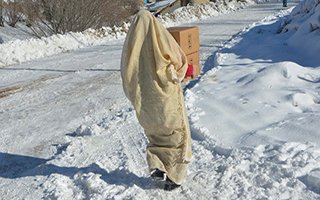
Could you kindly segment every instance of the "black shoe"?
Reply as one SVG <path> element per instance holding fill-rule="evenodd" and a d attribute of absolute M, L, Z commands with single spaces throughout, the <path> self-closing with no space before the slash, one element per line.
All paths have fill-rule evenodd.
<path fill-rule="evenodd" d="M 175 183 L 168 178 L 166 178 L 165 187 L 164 185 L 164 190 L 169 191 L 171 191 L 181 186 L 182 185 L 179 185 Z"/>
<path fill-rule="evenodd" d="M 166 174 L 160 170 L 156 169 L 155 170 L 151 172 L 151 178 L 158 181 L 165 181 L 166 179 Z"/>

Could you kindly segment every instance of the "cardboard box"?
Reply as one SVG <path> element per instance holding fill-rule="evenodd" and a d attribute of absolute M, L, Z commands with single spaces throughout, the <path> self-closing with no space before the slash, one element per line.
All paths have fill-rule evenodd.
<path fill-rule="evenodd" d="M 200 44 L 199 37 L 199 28 L 194 26 L 190 27 L 178 26 L 180 27 L 172 27 L 168 28 L 168 30 L 177 42 L 186 55 L 188 64 L 192 64 L 193 66 L 193 73 L 192 77 L 186 77 L 184 81 L 189 80 L 196 78 L 200 75 L 201 67 L 200 69 L 199 52 Z"/>
<path fill-rule="evenodd" d="M 181 26 L 179 27 L 171 27 L 167 29 L 171 34 L 177 42 L 184 52 L 187 55 L 191 54 L 195 52 L 199 51 L 200 46 L 199 43 L 199 31 L 198 27 L 192 26 L 194 27 L 185 27 Z"/>
<path fill-rule="evenodd" d="M 185 56 L 187 56 L 187 60 L 188 64 L 194 65 L 193 66 L 193 76 L 190 78 L 197 78 L 200 74 L 201 69 L 200 66 L 199 55 L 199 51 L 192 53 L 188 55 Z"/>

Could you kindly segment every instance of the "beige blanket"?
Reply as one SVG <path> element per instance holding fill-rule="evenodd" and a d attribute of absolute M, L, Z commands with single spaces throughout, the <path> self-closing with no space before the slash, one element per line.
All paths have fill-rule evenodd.
<path fill-rule="evenodd" d="M 164 171 L 171 180 L 178 184 L 182 183 L 186 176 L 187 170 L 187 164 L 191 158 L 191 147 L 190 130 L 186 113 L 182 91 L 180 83 L 184 78 L 187 68 L 186 56 L 174 39 L 162 24 L 149 12 L 144 9 L 138 12 L 133 20 L 124 44 L 121 63 L 121 70 L 124 92 L 134 107 L 139 122 L 144 129 L 149 142 L 147 149 L 147 160 L 150 171 L 157 169 Z"/>

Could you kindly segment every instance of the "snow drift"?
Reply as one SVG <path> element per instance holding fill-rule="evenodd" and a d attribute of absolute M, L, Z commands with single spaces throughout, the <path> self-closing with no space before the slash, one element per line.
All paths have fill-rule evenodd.
<path fill-rule="evenodd" d="M 283 33 L 291 35 L 289 39 L 287 40 L 287 44 L 291 47 L 302 50 L 301 52 L 307 53 L 311 56 L 319 56 L 320 48 L 320 2 L 317 0 L 305 0 L 295 7 L 291 13 L 283 22 L 283 27 L 281 31 Z"/>

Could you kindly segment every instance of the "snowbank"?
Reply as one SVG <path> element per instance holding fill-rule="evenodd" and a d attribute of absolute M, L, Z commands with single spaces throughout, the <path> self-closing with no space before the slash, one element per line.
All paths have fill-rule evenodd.
<path fill-rule="evenodd" d="M 166 26 L 174 26 L 178 24 L 191 22 L 199 20 L 202 20 L 209 17 L 216 16 L 220 14 L 236 10 L 243 7 L 254 3 L 253 1 L 249 0 L 248 0 L 244 2 L 236 1 L 217 1 L 216 3 L 210 2 L 206 4 L 202 4 L 194 6 L 188 6 L 177 9 L 174 12 L 159 16 L 159 20 Z"/>
<path fill-rule="evenodd" d="M 206 65 L 215 67 L 207 70 L 196 82 L 192 88 L 186 90 L 185 96 L 192 133 L 196 166 L 201 166 L 200 169 L 192 169 L 200 171 L 193 179 L 201 189 L 210 187 L 209 183 L 215 186 L 211 188 L 211 196 L 207 195 L 208 190 L 200 194 L 206 199 L 217 197 L 216 199 L 319 199 L 320 192 L 319 187 L 320 146 L 318 123 L 320 112 L 320 98 L 319 91 L 320 69 L 319 47 L 319 32 L 315 34 L 305 27 L 304 23 L 314 23 L 315 15 L 319 21 L 318 4 L 306 3 L 308 8 L 296 8 L 288 18 L 289 10 L 282 11 L 278 14 L 266 18 L 245 29 L 230 40 L 214 55 L 214 59 L 207 58 Z M 291 29 L 288 22 L 288 32 L 279 33 L 279 28 L 284 27 L 283 22 L 292 18 L 292 24 L 296 20 L 295 27 Z M 313 44 L 304 44 L 305 40 L 318 40 Z M 299 17 L 294 17 L 297 10 L 304 13 Z M 293 36 L 295 41 L 297 46 L 293 46 Z M 305 31 L 298 34 L 299 29 Z"/>
<path fill-rule="evenodd" d="M 103 37 L 99 37 L 99 33 L 98 31 L 93 34 L 91 30 L 89 30 L 83 33 L 69 33 L 62 35 L 59 34 L 44 38 L 38 39 L 33 38 L 25 40 L 16 40 L 7 42 L 0 45 L 0 67 L 10 65 L 44 57 L 56 54 L 89 46 L 101 44 L 107 41 L 114 40 L 114 39 L 124 37 L 124 32 L 122 31 L 113 32 L 107 35 L 103 35 Z"/>
<path fill-rule="evenodd" d="M 268 17 L 261 21 L 245 29 L 226 44 L 215 56 L 214 61 L 210 61 L 214 67 L 204 74 L 192 89 L 193 97 L 196 107 L 189 110 L 192 116 L 190 120 L 196 130 L 205 129 L 201 137 L 211 137 L 209 132 L 219 132 L 215 136 L 223 144 L 228 146 L 270 144 L 286 141 L 295 142 L 299 141 L 303 142 L 312 141 L 320 144 L 317 139 L 319 131 L 312 122 L 319 116 L 319 111 L 320 96 L 318 92 L 318 85 L 320 78 L 319 66 L 320 60 L 319 55 L 319 32 L 315 34 L 306 30 L 303 24 L 311 22 L 316 14 L 319 4 L 307 4 L 308 10 L 302 2 L 289 16 L 291 10 L 285 10 L 273 16 Z M 285 16 L 298 22 L 299 17 L 292 17 L 303 11 L 304 15 L 310 13 L 307 17 L 300 17 L 300 21 L 294 26 L 305 31 L 298 34 L 295 28 L 291 29 L 288 23 L 288 32 L 279 33 L 279 28 L 283 27 L 283 22 L 288 19 Z M 314 40 L 314 44 L 304 42 L 309 40 Z M 212 116 L 210 112 L 218 114 Z M 246 109 L 252 110 L 249 114 Z M 186 99 L 191 95 L 187 93 Z M 220 136 L 219 133 L 226 133 Z"/>
<path fill-rule="evenodd" d="M 10 65 L 44 57 L 89 46 L 103 44 L 107 41 L 124 38 L 130 24 L 125 23 L 120 27 L 106 27 L 96 30 L 90 29 L 82 33 L 69 33 L 62 35 L 55 35 L 46 38 L 36 39 L 17 40 L 6 42 L 0 45 L 0 67 Z M 211 3 L 206 5 L 190 6 L 184 7 L 174 12 L 174 13 L 158 17 L 167 26 L 171 26 L 183 23 L 191 22 L 197 20 L 216 15 L 241 8 L 246 5 L 253 2 L 249 0 L 245 3 L 241 2 L 233 1 L 225 3 Z"/>
<path fill-rule="evenodd" d="M 307 0 L 300 2 L 300 4 L 294 8 L 292 12 L 283 22 L 283 26 L 281 32 L 285 34 L 291 34 L 290 38 L 287 40 L 287 44 L 291 47 L 298 49 L 302 52 L 307 53 L 313 56 L 319 56 L 320 48 L 320 2 L 317 0 Z"/>

